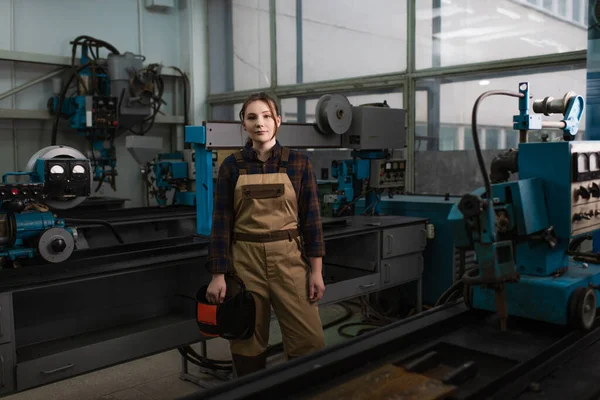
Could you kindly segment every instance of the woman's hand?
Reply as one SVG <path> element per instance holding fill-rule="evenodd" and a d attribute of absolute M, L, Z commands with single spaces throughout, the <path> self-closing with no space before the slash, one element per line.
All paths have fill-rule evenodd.
<path fill-rule="evenodd" d="M 213 304 L 219 304 L 223 302 L 226 294 L 226 284 L 224 274 L 213 274 L 212 279 L 207 289 L 206 297 L 209 302 Z"/>
<path fill-rule="evenodd" d="M 318 274 L 311 273 L 309 280 L 309 300 L 315 303 L 319 301 L 322 297 L 325 291 L 325 287 L 322 275 Z"/>
<path fill-rule="evenodd" d="M 308 287 L 309 293 L 309 301 L 316 303 L 321 299 L 325 291 L 325 287 L 322 275 L 322 257 L 311 257 L 309 258 L 311 269 L 311 273 L 309 279 L 309 283 Z"/>

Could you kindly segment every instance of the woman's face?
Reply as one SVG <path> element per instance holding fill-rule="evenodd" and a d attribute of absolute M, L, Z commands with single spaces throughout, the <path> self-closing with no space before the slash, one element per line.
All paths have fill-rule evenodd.
<path fill-rule="evenodd" d="M 268 142 L 275 136 L 276 128 L 280 126 L 280 117 L 272 114 L 270 109 L 266 102 L 261 100 L 256 100 L 247 105 L 243 122 L 244 130 L 246 130 L 251 140 L 255 142 L 264 143 Z"/>

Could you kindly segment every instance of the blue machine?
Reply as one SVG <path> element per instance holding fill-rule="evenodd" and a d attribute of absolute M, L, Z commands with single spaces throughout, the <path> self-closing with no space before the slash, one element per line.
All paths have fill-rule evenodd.
<path fill-rule="evenodd" d="M 163 85 L 160 76 L 160 65 L 154 64 L 144 69 L 143 62 L 145 57 L 128 53 L 121 54 L 111 44 L 86 36 L 80 36 L 73 41 L 72 60 L 75 70 L 66 84 L 62 86 L 59 93 L 48 100 L 48 109 L 55 117 L 52 135 L 52 145 L 57 145 L 58 120 L 62 117 L 68 119 L 69 127 L 88 139 L 90 144 L 89 158 L 92 162 L 94 180 L 99 182 L 96 189 L 97 192 L 105 181 L 116 191 L 116 150 L 113 142 L 119 134 L 138 125 L 151 124 L 142 132 L 132 132 L 138 134 L 144 134 L 149 130 L 162 104 Z M 110 52 L 106 60 L 99 58 L 99 50 L 102 46 Z M 75 67 L 75 55 L 78 46 L 81 46 L 80 66 Z M 76 82 L 74 95 L 66 96 L 72 81 Z"/>
<path fill-rule="evenodd" d="M 213 195 L 213 174 L 212 159 L 213 161 L 212 151 L 206 148 L 206 126 L 185 126 L 185 142 L 192 145 L 194 152 L 194 163 L 196 174 L 196 228 L 198 235 L 206 236 L 210 236 L 212 225 Z"/>
<path fill-rule="evenodd" d="M 562 325 L 573 324 L 583 329 L 589 329 L 593 324 L 599 302 L 596 292 L 600 287 L 600 258 L 594 254 L 582 253 L 575 251 L 581 241 L 600 228 L 600 162 L 600 142 L 573 141 L 584 107 L 583 98 L 570 93 L 559 101 L 549 98 L 534 102 L 534 112 L 561 113 L 566 117 L 561 121 L 553 122 L 542 121 L 539 116 L 528 115 L 529 84 L 525 82 L 520 84 L 520 93 L 499 92 L 519 98 L 520 114 L 514 117 L 514 129 L 525 130 L 549 127 L 563 129 L 565 142 L 520 143 L 515 165 L 505 165 L 506 169 L 520 174 L 517 181 L 491 183 L 483 167 L 485 187 L 463 197 L 452 209 L 448 217 L 453 231 L 456 246 L 475 250 L 479 268 L 466 272 L 463 278 L 466 303 L 476 309 L 495 311 L 501 316 L 501 328 L 505 329 L 508 315 L 533 319 Z M 476 133 L 476 108 L 484 93 L 476 103 L 474 110 L 474 141 L 480 158 L 480 153 Z"/>
<path fill-rule="evenodd" d="M 365 200 L 364 214 L 377 215 L 381 214 L 381 204 L 382 196 L 387 188 L 390 198 L 395 193 L 402 193 L 405 189 L 405 177 L 406 163 L 404 159 L 392 159 L 387 151 L 370 151 L 363 150 L 351 152 L 352 160 L 333 161 L 331 165 L 332 176 L 337 179 L 337 198 L 333 205 L 332 210 L 334 216 L 352 215 L 356 214 L 356 202 L 364 196 Z"/>
<path fill-rule="evenodd" d="M 76 230 L 65 226 L 65 221 L 56 217 L 50 208 L 63 209 L 73 207 L 90 195 L 91 185 L 91 168 L 89 160 L 76 150 L 60 146 L 54 146 L 39 151 L 28 163 L 28 172 L 9 172 L 4 174 L 0 186 L 0 265 L 3 267 L 12 265 L 19 259 L 40 256 L 47 261 L 53 263 L 62 262 L 69 258 L 75 248 Z M 28 182 L 8 182 L 10 176 L 25 176 Z"/>
<path fill-rule="evenodd" d="M 174 194 L 171 204 L 193 206 L 196 204 L 196 193 L 192 190 L 190 186 L 193 181 L 190 172 L 190 162 L 186 160 L 183 152 L 176 152 L 174 153 L 162 153 L 157 156 L 157 160 L 153 163 L 152 168 L 155 178 L 153 194 L 159 206 L 166 206 L 168 202 L 167 193 L 174 189 Z"/>

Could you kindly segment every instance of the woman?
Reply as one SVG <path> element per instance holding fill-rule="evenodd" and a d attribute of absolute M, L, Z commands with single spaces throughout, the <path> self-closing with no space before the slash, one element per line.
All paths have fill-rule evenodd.
<path fill-rule="evenodd" d="M 256 302 L 256 326 L 254 335 L 248 340 L 231 341 L 232 358 L 237 375 L 242 376 L 265 367 L 268 341 L 271 304 L 276 314 L 282 331 L 284 350 L 288 358 L 299 357 L 324 347 L 323 330 L 316 302 L 322 298 L 325 288 L 322 276 L 322 258 L 325 252 L 316 181 L 310 161 L 306 155 L 280 146 L 276 136 L 281 120 L 276 102 L 263 92 L 249 96 L 243 105 L 239 115 L 249 139 L 243 150 L 226 158 L 220 167 L 216 187 L 213 215 L 213 226 L 208 265 L 213 276 L 207 291 L 207 300 L 215 304 L 222 303 L 226 292 L 225 273 L 235 273 L 253 294 Z"/>

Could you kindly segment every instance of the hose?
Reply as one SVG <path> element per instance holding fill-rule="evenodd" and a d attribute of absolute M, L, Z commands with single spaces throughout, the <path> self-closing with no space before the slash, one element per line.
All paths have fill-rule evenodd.
<path fill-rule="evenodd" d="M 125 243 L 122 238 L 116 230 L 113 225 L 106 221 L 89 219 L 69 218 L 64 218 L 65 223 L 78 224 L 80 223 L 85 224 L 104 226 L 108 228 L 114 235 L 119 243 L 120 245 Z"/>
<path fill-rule="evenodd" d="M 495 95 L 503 95 L 520 98 L 524 96 L 524 94 L 520 93 L 505 91 L 487 91 L 480 95 L 477 99 L 474 105 L 472 115 L 472 130 L 473 142 L 480 170 L 483 176 L 486 191 L 487 199 L 491 201 L 492 197 L 492 193 L 490 179 L 486 171 L 485 162 L 484 162 L 479 141 L 477 129 L 477 111 L 480 103 L 487 97 Z"/>
<path fill-rule="evenodd" d="M 53 123 L 51 141 L 51 145 L 57 145 L 58 125 L 62 112 L 62 108 L 63 102 L 67 92 L 68 88 L 73 80 L 78 74 L 82 70 L 90 66 L 92 63 L 87 63 L 82 65 L 75 69 L 68 81 L 63 87 L 59 95 L 58 101 L 55 118 Z"/>
<path fill-rule="evenodd" d="M 450 300 L 447 299 L 455 292 L 459 292 L 461 290 L 461 286 L 465 284 L 464 283 L 463 279 L 459 279 L 461 280 L 456 281 L 453 285 L 442 294 L 436 302 L 434 306 L 435 307 L 446 303 Z M 477 267 L 466 270 L 465 273 L 461 275 L 463 276 L 477 270 Z"/>

